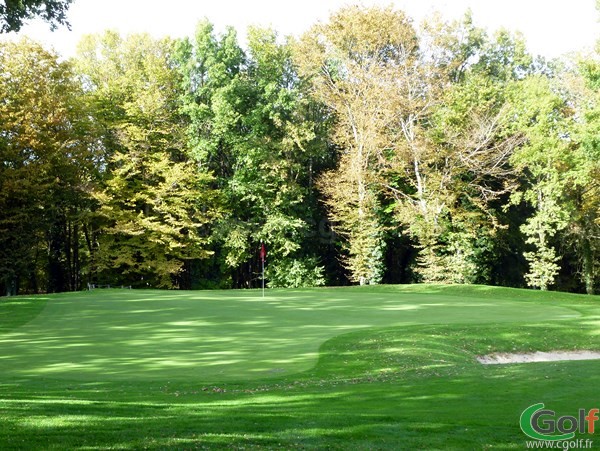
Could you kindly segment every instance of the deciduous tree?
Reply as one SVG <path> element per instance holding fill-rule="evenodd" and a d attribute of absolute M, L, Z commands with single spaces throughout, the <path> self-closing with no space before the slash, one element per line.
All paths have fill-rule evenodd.
<path fill-rule="evenodd" d="M 233 286 L 252 286 L 258 272 L 257 249 L 262 240 L 270 247 L 268 271 L 280 286 L 287 286 L 285 274 L 295 273 L 289 279 L 289 285 L 322 283 L 323 278 L 311 276 L 321 272 L 308 251 L 308 227 L 314 195 L 309 187 L 322 146 L 318 133 L 319 123 L 310 117 L 310 105 L 302 96 L 300 83 L 291 65 L 289 45 L 278 43 L 276 32 L 267 29 L 251 28 L 248 33 L 248 53 L 241 52 L 232 29 L 217 37 L 208 21 L 199 25 L 194 42 L 187 40 L 180 44 L 179 64 L 184 80 L 182 96 L 183 110 L 189 118 L 188 139 L 191 151 L 201 164 L 216 176 L 215 185 L 223 194 L 225 211 L 223 219 L 216 224 L 214 232 L 225 267 L 231 269 Z"/>
<path fill-rule="evenodd" d="M 48 22 L 53 30 L 60 25 L 69 26 L 66 16 L 67 11 L 73 0 L 4 0 L 0 6 L 0 33 L 15 32 L 20 30 L 26 20 L 37 17 L 41 17 L 44 21 Z"/>
<path fill-rule="evenodd" d="M 418 51 L 417 36 L 409 18 L 404 13 L 390 9 L 347 7 L 332 15 L 328 23 L 316 25 L 301 38 L 296 47 L 296 61 L 302 75 L 311 81 L 315 98 L 329 107 L 335 115 L 334 141 L 341 151 L 337 168 L 324 174 L 320 179 L 320 185 L 330 209 L 330 216 L 339 231 L 346 239 L 346 264 L 352 280 L 361 284 L 380 282 L 383 274 L 383 230 L 381 217 L 382 207 L 379 197 L 381 190 L 381 172 L 386 165 L 387 155 L 395 148 L 394 137 L 388 131 L 397 123 L 400 105 L 405 104 L 410 109 L 411 95 L 418 96 L 408 84 L 403 84 L 401 75 L 405 69 L 412 71 L 417 63 Z"/>
<path fill-rule="evenodd" d="M 185 124 L 178 110 L 178 96 L 179 78 L 171 63 L 174 44 L 171 40 L 156 40 L 147 35 L 132 35 L 125 39 L 110 31 L 102 36 L 89 36 L 81 43 L 78 65 L 94 105 L 98 126 L 105 131 L 101 137 L 105 153 L 102 187 L 95 195 L 100 205 L 99 213 L 103 231 L 99 236 L 96 260 L 100 273 L 107 281 L 164 287 L 179 286 L 183 264 L 191 259 L 206 258 L 210 255 L 207 245 L 209 239 L 205 226 L 213 221 L 217 214 L 217 196 L 208 184 L 213 178 L 188 156 L 184 138 Z"/>
<path fill-rule="evenodd" d="M 0 49 L 0 212 L 0 282 L 9 292 L 14 293 L 19 284 L 35 290 L 61 291 L 79 289 L 81 281 L 80 245 L 82 217 L 89 201 L 89 193 L 93 175 L 94 145 L 90 135 L 89 115 L 81 101 L 81 89 L 69 63 L 59 62 L 57 55 L 28 40 L 23 40 L 17 43 L 2 43 Z"/>

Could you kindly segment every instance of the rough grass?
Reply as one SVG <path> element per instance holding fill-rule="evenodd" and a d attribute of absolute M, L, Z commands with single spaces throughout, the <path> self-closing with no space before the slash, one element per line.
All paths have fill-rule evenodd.
<path fill-rule="evenodd" d="M 526 437 L 518 429 L 519 414 L 529 405 L 540 402 L 562 414 L 575 415 L 579 408 L 599 407 L 600 361 L 560 362 L 484 367 L 475 361 L 476 354 L 561 349 L 600 349 L 600 306 L 596 297 L 485 287 L 383 286 L 362 288 L 271 291 L 265 300 L 253 291 L 179 292 L 112 290 L 0 301 L 0 449 L 267 448 L 400 449 L 523 449 Z"/>

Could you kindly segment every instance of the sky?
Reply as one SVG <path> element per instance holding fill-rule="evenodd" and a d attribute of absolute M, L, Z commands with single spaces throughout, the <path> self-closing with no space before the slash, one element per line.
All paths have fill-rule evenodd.
<path fill-rule="evenodd" d="M 437 10 L 448 19 L 461 17 L 468 8 L 472 10 L 475 24 L 491 31 L 504 27 L 524 34 L 531 52 L 551 58 L 567 53 L 591 49 L 600 37 L 600 14 L 595 9 L 595 0 L 365 0 L 355 2 L 344 0 L 304 0 L 289 2 L 282 0 L 168 0 L 74 0 L 68 15 L 72 31 L 63 28 L 51 33 L 47 24 L 39 20 L 33 21 L 24 27 L 18 35 L 7 37 L 11 39 L 25 35 L 55 49 L 65 58 L 75 55 L 77 43 L 83 35 L 111 29 L 126 34 L 141 32 L 148 32 L 157 37 L 169 36 L 176 37 L 192 36 L 198 21 L 207 17 L 220 32 L 227 26 L 236 27 L 243 45 L 246 30 L 249 25 L 271 26 L 282 35 L 299 35 L 318 21 L 326 21 L 329 15 L 344 5 L 358 3 L 366 6 L 391 4 L 403 10 L 417 22 Z"/>

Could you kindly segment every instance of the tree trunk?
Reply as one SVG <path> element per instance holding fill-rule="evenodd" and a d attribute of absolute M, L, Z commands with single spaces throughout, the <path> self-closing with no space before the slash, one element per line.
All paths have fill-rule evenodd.
<path fill-rule="evenodd" d="M 72 241 L 73 251 L 72 249 L 73 257 L 73 285 L 72 290 L 76 291 L 81 288 L 81 264 L 79 252 L 80 240 L 79 231 L 79 227 L 77 223 L 73 223 L 73 237 Z"/>
<path fill-rule="evenodd" d="M 14 296 L 18 294 L 18 283 L 16 279 L 17 278 L 10 278 L 6 283 L 6 295 L 7 297 Z"/>
<path fill-rule="evenodd" d="M 96 246 L 94 246 L 95 239 L 93 235 L 95 233 L 89 230 L 87 225 L 84 222 L 83 229 L 83 233 L 90 257 L 89 267 L 87 273 L 88 273 L 87 282 L 89 284 L 97 283 L 96 278 L 95 256 Z"/>
<path fill-rule="evenodd" d="M 594 257 L 593 252 L 589 238 L 584 238 L 582 241 L 583 272 L 586 291 L 587 295 L 593 295 L 595 290 L 594 283 Z"/>
<path fill-rule="evenodd" d="M 73 291 L 73 280 L 74 276 L 73 271 L 72 239 L 72 233 L 73 233 L 71 221 L 67 217 L 65 213 L 64 227 L 63 231 L 65 267 L 66 273 L 65 287 L 66 291 Z"/>

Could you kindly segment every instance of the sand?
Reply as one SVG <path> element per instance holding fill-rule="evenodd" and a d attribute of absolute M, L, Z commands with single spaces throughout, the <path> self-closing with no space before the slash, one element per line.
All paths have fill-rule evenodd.
<path fill-rule="evenodd" d="M 499 353 L 482 356 L 477 356 L 477 360 L 483 364 L 502 364 L 523 363 L 546 362 L 563 361 L 586 360 L 595 360 L 600 359 L 600 351 L 558 351 L 542 352 L 541 351 L 529 353 Z"/>

